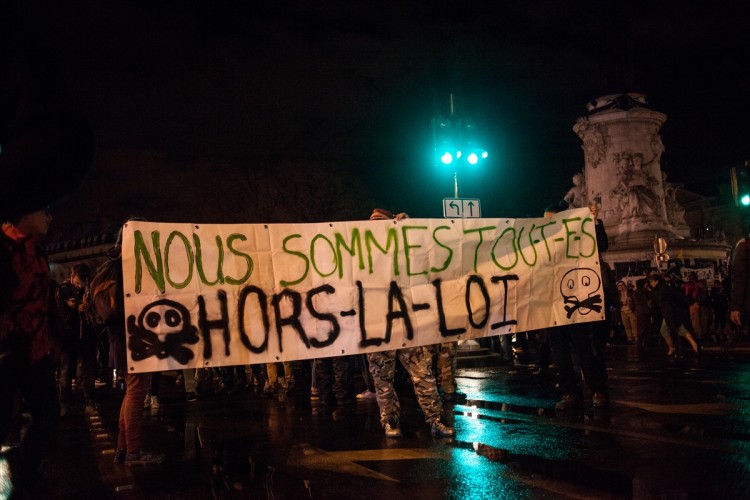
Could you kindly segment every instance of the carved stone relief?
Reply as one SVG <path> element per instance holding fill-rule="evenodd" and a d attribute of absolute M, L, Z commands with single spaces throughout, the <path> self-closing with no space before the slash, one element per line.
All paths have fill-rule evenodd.
<path fill-rule="evenodd" d="M 596 169 L 599 164 L 605 157 L 610 141 L 606 127 L 600 124 L 592 124 L 585 116 L 577 120 L 576 132 L 583 142 L 582 148 L 584 152 L 586 163 Z"/>
<path fill-rule="evenodd" d="M 651 175 L 643 166 L 643 154 L 629 151 L 622 151 L 613 154 L 613 162 L 617 170 L 617 180 L 616 187 L 610 193 L 610 198 L 615 200 L 616 209 L 620 214 L 620 220 L 635 218 L 652 220 L 661 218 L 661 209 L 662 199 L 654 189 L 658 184 L 658 180 Z"/>

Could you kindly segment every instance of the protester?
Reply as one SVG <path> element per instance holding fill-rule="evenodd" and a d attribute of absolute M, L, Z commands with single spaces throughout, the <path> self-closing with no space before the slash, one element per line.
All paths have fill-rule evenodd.
<path fill-rule="evenodd" d="M 370 372 L 366 354 L 357 354 L 355 357 L 355 361 L 359 368 L 362 379 L 365 386 L 364 390 L 356 395 L 356 399 L 359 401 L 374 399 L 377 397 L 373 379 Z"/>
<path fill-rule="evenodd" d="M 698 279 L 696 272 L 692 271 L 688 274 L 688 280 L 685 284 L 685 293 L 689 300 L 689 312 L 692 330 L 695 334 L 696 338 L 700 338 L 704 335 L 703 326 L 701 319 L 701 301 L 703 300 L 702 296 L 705 292 L 702 285 Z"/>
<path fill-rule="evenodd" d="M 618 281 L 616 284 L 619 296 L 620 308 L 620 317 L 627 339 L 628 344 L 634 345 L 639 343 L 637 323 L 637 318 L 634 310 L 635 308 L 633 293 L 626 285 L 625 281 Z"/>
<path fill-rule="evenodd" d="M 21 478 L 13 477 L 14 484 L 22 489 L 32 483 L 56 428 L 60 411 L 55 381 L 55 350 L 59 348 L 61 333 L 56 327 L 60 326 L 47 260 L 37 245 L 38 239 L 46 235 L 52 218 L 46 210 L 37 210 L 18 216 L 3 224 L 0 236 L 0 442 L 4 441 L 11 429 L 16 395 L 20 393 L 23 404 L 31 415 L 31 422 L 23 437 L 21 444 L 22 459 Z"/>
<path fill-rule="evenodd" d="M 151 375 L 151 379 L 150 386 L 143 403 L 144 409 L 148 409 L 156 411 L 160 410 L 160 405 L 159 400 L 161 380 L 162 376 L 161 372 L 153 372 Z"/>
<path fill-rule="evenodd" d="M 318 392 L 317 406 L 325 406 L 335 403 L 336 407 L 334 411 L 334 416 L 342 416 L 353 411 L 354 398 L 353 379 L 353 356 L 342 355 L 324 358 L 314 359 L 315 368 L 313 372 L 314 384 Z"/>
<path fill-rule="evenodd" d="M 276 397 L 279 402 L 286 402 L 288 392 L 294 388 L 295 382 L 292 362 L 271 362 L 266 364 L 266 377 L 265 384 L 262 395 L 268 398 Z M 283 376 L 278 375 L 279 365 L 283 371 Z"/>
<path fill-rule="evenodd" d="M 731 286 L 729 306 L 730 318 L 731 323 L 737 326 L 739 330 L 738 338 L 741 337 L 742 331 L 747 325 L 750 314 L 750 247 L 750 241 L 746 235 L 738 241 L 733 252 L 730 279 Z"/>
<path fill-rule="evenodd" d="M 151 373 L 133 373 L 127 370 L 127 359 L 122 276 L 121 235 L 121 230 L 115 246 L 108 254 L 109 259 L 114 262 L 118 272 L 119 280 L 116 291 L 116 302 L 117 306 L 113 312 L 107 326 L 110 333 L 110 348 L 111 364 L 120 373 L 124 374 L 125 392 L 121 405 L 118 424 L 117 448 L 114 460 L 116 464 L 123 464 L 127 466 L 145 465 L 161 463 L 166 458 L 160 453 L 151 453 L 144 450 L 144 441 L 143 430 L 144 425 L 143 404 L 151 385 Z"/>
<path fill-rule="evenodd" d="M 400 405 L 394 384 L 397 358 L 410 375 L 414 390 L 425 419 L 430 426 L 432 435 L 438 437 L 446 437 L 455 435 L 455 430 L 442 422 L 442 406 L 435 377 L 432 371 L 433 356 L 430 347 L 424 346 L 411 348 L 369 353 L 368 358 L 369 368 L 375 384 L 381 424 L 384 428 L 386 437 L 393 438 L 402 436 L 400 424 Z M 403 213 L 394 216 L 390 211 L 376 208 L 370 218 L 372 220 L 400 220 L 409 217 Z"/>
<path fill-rule="evenodd" d="M 594 322 L 589 323 L 565 325 L 548 329 L 549 340 L 558 370 L 559 385 L 562 396 L 555 406 L 556 410 L 563 411 L 579 406 L 583 398 L 583 382 L 587 385 L 591 393 L 593 407 L 598 408 L 609 406 L 609 390 L 603 353 L 603 343 L 593 337 L 605 335 Z M 590 207 L 595 220 L 597 247 L 600 252 L 607 250 L 607 237 L 601 222 L 596 216 L 596 208 Z M 546 208 L 544 215 L 550 217 L 568 207 L 563 202 Z M 584 379 L 580 382 L 574 362 L 574 358 L 578 363 Z"/>
<path fill-rule="evenodd" d="M 97 368 L 97 333 L 85 314 L 84 297 L 87 291 L 90 269 L 85 263 L 79 263 L 71 268 L 68 279 L 60 285 L 60 292 L 61 306 L 66 312 L 66 319 L 61 348 L 59 381 L 60 393 L 61 416 L 65 416 L 68 412 L 71 404 L 72 392 L 72 379 L 76 377 L 77 368 L 80 361 L 81 384 L 87 413 L 91 413 L 97 409 L 98 405 L 94 393 Z"/>
<path fill-rule="evenodd" d="M 458 391 L 455 378 L 457 350 L 458 344 L 457 340 L 451 342 L 445 342 L 431 347 L 435 352 L 438 385 L 442 392 L 442 396 L 443 402 L 452 403 L 465 400 L 467 395 Z"/>
<path fill-rule="evenodd" d="M 0 222 L 2 226 L 0 237 L 0 443 L 5 441 L 11 429 L 19 393 L 22 406 L 33 418 L 21 434 L 20 450 L 22 457 L 20 463 L 12 463 L 12 487 L 19 497 L 36 482 L 40 463 L 54 434 L 60 411 L 54 375 L 62 323 L 55 299 L 56 285 L 50 276 L 48 262 L 38 243 L 47 233 L 51 220 L 47 207 L 59 202 L 78 186 L 90 168 L 94 149 L 93 134 L 87 121 L 75 107 L 56 64 L 39 42 L 41 38 L 26 22 L 16 2 L 0 2 L 0 152 Z"/>
<path fill-rule="evenodd" d="M 667 357 L 674 356 L 677 352 L 671 335 L 677 335 L 687 340 L 696 354 L 700 354 L 700 348 L 690 330 L 691 324 L 689 312 L 690 300 L 680 288 L 665 282 L 661 274 L 654 272 L 649 277 L 649 282 L 654 300 L 658 306 L 663 318 L 660 333 L 668 347 Z"/>

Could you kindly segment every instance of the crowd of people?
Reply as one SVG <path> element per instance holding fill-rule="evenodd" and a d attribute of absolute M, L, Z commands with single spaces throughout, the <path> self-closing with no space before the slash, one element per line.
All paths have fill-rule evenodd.
<path fill-rule="evenodd" d="M 20 498 L 31 488 L 60 418 L 67 417 L 81 407 L 86 414 L 98 411 L 97 389 L 105 385 L 122 390 L 115 463 L 129 466 L 164 462 L 164 454 L 147 450 L 144 433 L 144 409 L 159 410 L 160 373 L 133 373 L 127 370 L 125 320 L 116 314 L 103 327 L 91 319 L 89 298 L 93 269 L 82 263 L 74 265 L 64 283 L 56 283 L 50 276 L 48 260 L 39 245 L 52 220 L 49 206 L 63 199 L 85 177 L 93 160 L 94 138 L 88 123 L 70 104 L 51 66 L 39 65 L 47 58 L 31 44 L 20 44 L 10 35 L 11 30 L 0 29 L 0 50 L 5 88 L 0 96 L 0 170 L 4 176 L 0 198 L 0 443 L 4 445 L 3 456 L 10 464 L 14 496 Z M 749 252 L 743 239 L 735 251 L 735 269 L 739 271 L 730 301 L 727 282 L 699 280 L 693 272 L 685 282 L 670 273 L 650 273 L 634 282 L 615 282 L 614 274 L 600 257 L 607 306 L 607 320 L 516 334 L 517 338 L 537 336 L 539 375 L 550 376 L 550 366 L 555 365 L 560 397 L 554 407 L 559 411 L 573 410 L 589 398 L 594 409 L 608 406 L 610 396 L 606 368 L 606 343 L 622 330 L 627 342 L 642 348 L 663 345 L 668 358 L 679 353 L 681 338 L 699 356 L 702 342 L 736 340 L 750 308 Z M 349 413 L 358 400 L 374 400 L 378 405 L 382 430 L 388 439 L 402 436 L 399 391 L 410 386 L 432 435 L 439 438 L 455 436 L 444 408 L 465 398 L 455 386 L 456 341 L 441 344 L 291 363 L 271 363 L 234 367 L 185 369 L 178 379 L 183 388 L 186 404 L 206 396 L 209 391 L 215 396 L 255 387 L 263 396 L 285 401 L 289 392 L 299 387 L 294 367 L 306 362 L 310 372 L 309 396 L 313 409 L 333 409 L 334 416 Z M 606 252 L 608 241 L 595 204 L 590 204 L 599 252 Z M 493 340 L 507 362 L 512 358 L 509 334 Z M 408 216 L 375 208 L 371 220 L 400 220 Z M 558 203 L 544 210 L 548 218 L 569 207 Z M 108 256 L 108 261 L 117 263 L 121 257 L 117 245 Z M 353 373 L 358 366 L 362 383 L 356 391 Z M 19 416 L 29 414 L 27 423 Z"/>
<path fill-rule="evenodd" d="M 45 235 L 52 217 L 46 208 L 18 215 L 4 223 L 2 236 L 4 285 L 2 361 L 3 379 L 3 439 L 7 440 L 18 427 L 17 412 L 26 407 L 32 419 L 23 444 L 22 477 L 33 477 L 58 420 L 81 408 L 86 414 L 98 410 L 97 388 L 106 385 L 123 390 L 115 463 L 129 466 L 162 463 L 165 454 L 146 450 L 144 431 L 144 409 L 159 411 L 161 373 L 132 373 L 126 370 L 126 336 L 122 309 L 104 327 L 92 319 L 90 302 L 92 269 L 82 263 L 74 265 L 63 284 L 52 281 L 45 257 L 38 250 L 37 241 Z M 678 354 L 680 338 L 699 356 L 701 342 L 711 338 L 720 342 L 737 334 L 739 327 L 725 321 L 729 316 L 729 296 L 723 283 L 717 280 L 710 288 L 693 273 L 686 282 L 667 272 L 652 272 L 632 283 L 617 280 L 603 258 L 601 264 L 608 320 L 515 334 L 517 340 L 531 336 L 538 338 L 538 374 L 555 377 L 560 397 L 554 407 L 561 412 L 581 406 L 587 398 L 594 408 L 608 407 L 610 395 L 606 369 L 606 345 L 621 331 L 627 342 L 642 348 L 663 346 L 668 357 Z M 455 379 L 456 341 L 444 344 L 311 360 L 307 362 L 279 362 L 233 367 L 184 369 L 177 378 L 187 403 L 209 396 L 231 395 L 252 388 L 264 397 L 284 401 L 294 388 L 309 392 L 312 411 L 332 411 L 334 417 L 352 413 L 357 401 L 372 399 L 377 403 L 385 437 L 398 439 L 402 434 L 398 391 L 407 386 L 413 392 L 433 437 L 454 436 L 443 407 L 461 401 L 466 396 L 458 392 Z M 490 339 L 508 362 L 513 357 L 510 334 Z M 607 236 L 597 214 L 597 206 L 592 205 L 598 248 L 606 252 Z M 310 387 L 300 388 L 294 372 L 301 365 L 309 369 Z M 401 219 L 407 216 L 375 208 L 370 219 Z M 108 261 L 118 263 L 120 256 L 119 242 L 108 255 Z M 567 207 L 559 203 L 544 210 L 548 218 Z M 357 366 L 362 376 L 358 388 L 353 375 Z M 125 301 L 119 289 L 118 302 Z M 406 383 L 399 384 L 398 373 Z"/>
<path fill-rule="evenodd" d="M 614 342 L 621 340 L 642 349 L 663 344 L 669 357 L 677 352 L 674 342 L 674 333 L 679 330 L 690 345 L 709 342 L 720 344 L 740 340 L 744 331 L 737 325 L 729 321 L 729 277 L 714 279 L 710 286 L 707 279 L 699 279 L 696 271 L 689 272 L 687 281 L 681 278 L 681 274 L 665 271 L 660 271 L 617 283 L 618 297 L 617 311 L 611 329 L 611 336 Z M 679 321 L 682 328 L 672 329 L 671 334 L 663 328 L 664 321 L 671 322 Z"/>

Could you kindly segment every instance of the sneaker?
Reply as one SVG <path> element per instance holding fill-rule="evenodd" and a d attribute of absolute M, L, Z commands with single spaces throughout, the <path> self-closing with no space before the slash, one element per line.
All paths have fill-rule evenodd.
<path fill-rule="evenodd" d="M 156 396 L 151 396 L 151 409 L 156 410 L 160 409 L 160 405 L 158 401 L 158 397 Z"/>
<path fill-rule="evenodd" d="M 114 464 L 120 465 L 124 464 L 126 459 L 127 453 L 126 449 L 117 449 L 114 456 Z"/>
<path fill-rule="evenodd" d="M 384 426 L 385 432 L 386 437 L 391 438 L 401 437 L 402 435 L 401 431 L 397 423 L 392 420 L 388 420 Z"/>
<path fill-rule="evenodd" d="M 433 436 L 441 438 L 444 437 L 450 437 L 455 436 L 455 430 L 451 427 L 447 426 L 439 420 L 437 420 L 431 424 L 431 432 Z"/>
<path fill-rule="evenodd" d="M 101 378 L 97 378 L 96 380 L 95 378 L 95 387 L 99 388 L 104 386 L 107 385 L 107 381 Z"/>
<path fill-rule="evenodd" d="M 592 396 L 592 403 L 594 408 L 604 408 L 609 406 L 609 398 L 606 394 L 602 393 L 594 393 Z"/>
<path fill-rule="evenodd" d="M 378 397 L 377 396 L 376 392 L 368 391 L 370 390 L 366 390 L 356 395 L 356 399 L 359 400 L 375 399 Z"/>
<path fill-rule="evenodd" d="M 165 459 L 165 455 L 160 453 L 149 453 L 142 451 L 137 453 L 127 453 L 125 457 L 124 464 L 127 466 L 143 466 L 153 464 L 159 464 L 163 463 Z"/>
<path fill-rule="evenodd" d="M 564 411 L 575 407 L 580 404 L 580 399 L 578 396 L 571 394 L 565 394 L 555 405 L 555 410 L 560 411 Z"/>
<path fill-rule="evenodd" d="M 194 402 L 198 400 L 198 397 L 195 392 L 187 392 L 186 395 L 186 401 L 189 402 Z"/>

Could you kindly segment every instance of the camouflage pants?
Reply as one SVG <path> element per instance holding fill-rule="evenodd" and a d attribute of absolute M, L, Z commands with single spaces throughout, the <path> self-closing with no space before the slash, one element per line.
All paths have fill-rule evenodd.
<path fill-rule="evenodd" d="M 456 392 L 455 370 L 456 368 L 457 342 L 447 342 L 434 346 L 436 352 L 438 386 L 446 393 L 451 393 Z"/>
<path fill-rule="evenodd" d="M 369 369 L 375 385 L 378 405 L 380 410 L 380 421 L 383 426 L 390 418 L 396 422 L 400 422 L 400 405 L 394 386 L 395 365 L 397 357 L 410 376 L 412 381 L 416 396 L 424 414 L 426 422 L 430 424 L 440 419 L 442 411 L 442 405 L 438 392 L 435 378 L 432 372 L 432 351 L 427 347 L 410 348 L 372 353 L 368 354 Z"/>

